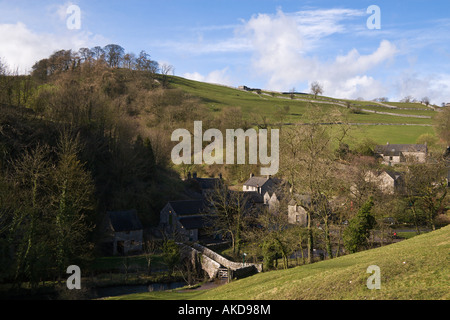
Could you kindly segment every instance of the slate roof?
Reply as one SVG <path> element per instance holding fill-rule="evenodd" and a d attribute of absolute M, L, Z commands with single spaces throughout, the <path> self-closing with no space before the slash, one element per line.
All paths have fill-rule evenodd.
<path fill-rule="evenodd" d="M 185 229 L 190 230 L 197 229 L 201 229 L 208 225 L 208 221 L 202 216 L 198 216 L 200 217 L 183 217 L 179 219 L 179 222 L 183 225 Z"/>
<path fill-rule="evenodd" d="M 309 195 L 304 195 L 296 194 L 292 197 L 294 198 L 290 200 L 289 205 L 292 206 L 298 205 L 303 206 L 309 206 L 311 203 L 311 196 Z"/>
<path fill-rule="evenodd" d="M 180 201 L 170 201 L 169 203 L 172 208 L 178 216 L 182 216 L 193 215 L 203 214 L 205 211 L 205 202 L 202 200 L 182 200 Z"/>
<path fill-rule="evenodd" d="M 193 178 L 193 180 L 197 181 L 202 189 L 205 190 L 210 189 L 214 189 L 216 186 L 220 181 L 220 179 L 216 178 Z"/>
<path fill-rule="evenodd" d="M 427 145 L 415 144 L 388 144 L 386 145 L 380 145 L 376 146 L 375 151 L 375 153 L 382 154 L 386 156 L 398 156 L 402 154 L 400 153 L 407 152 L 420 152 L 427 153 L 428 147 L 427 149 Z"/>
<path fill-rule="evenodd" d="M 270 180 L 270 178 L 264 177 L 259 177 L 253 176 L 255 177 L 252 177 L 244 183 L 244 185 L 254 187 L 261 187 Z"/>
<path fill-rule="evenodd" d="M 142 230 L 143 228 L 142 224 L 138 217 L 136 210 L 132 210 L 128 211 L 112 212 L 107 212 L 107 217 L 109 220 L 113 229 L 113 231 L 118 232 L 131 231 Z"/>
<path fill-rule="evenodd" d="M 250 201 L 254 203 L 264 203 L 264 196 L 257 192 L 242 192 L 238 191 L 241 193 Z"/>
<path fill-rule="evenodd" d="M 383 172 L 386 172 L 392 179 L 396 180 L 400 178 L 401 178 L 401 174 L 395 171 L 390 170 L 386 170 Z"/>

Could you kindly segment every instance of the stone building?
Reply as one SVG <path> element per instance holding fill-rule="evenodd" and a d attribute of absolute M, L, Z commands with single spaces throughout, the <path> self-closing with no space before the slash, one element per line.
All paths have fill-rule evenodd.
<path fill-rule="evenodd" d="M 389 144 L 376 146 L 375 150 L 375 154 L 382 159 L 382 163 L 388 165 L 404 163 L 411 161 L 421 163 L 425 163 L 427 158 L 428 150 L 427 144 L 422 145 L 420 144 Z"/>
<path fill-rule="evenodd" d="M 250 177 L 250 179 L 246 181 L 243 185 L 243 191 L 246 192 L 256 192 L 264 196 L 267 192 L 272 192 L 275 187 L 275 181 L 270 177 L 257 177 L 252 174 Z"/>
<path fill-rule="evenodd" d="M 274 191 L 271 195 L 269 192 L 266 192 L 263 199 L 264 203 L 269 209 L 270 212 L 276 212 L 278 211 L 280 206 L 280 202 L 275 192 Z"/>
<path fill-rule="evenodd" d="M 183 200 L 179 201 L 169 201 L 160 213 L 160 227 L 166 234 L 178 237 L 178 240 L 184 242 L 195 242 L 205 236 L 205 229 L 208 222 L 206 218 L 207 216 L 207 210 L 205 201 L 201 200 Z"/>
<path fill-rule="evenodd" d="M 102 245 L 106 254 L 121 255 L 126 255 L 132 253 L 140 253 L 143 248 L 143 227 L 141 222 L 138 217 L 136 210 L 129 210 L 131 211 L 109 212 L 108 211 L 103 222 L 103 229 L 105 236 Z"/>
<path fill-rule="evenodd" d="M 402 174 L 398 172 L 390 170 L 385 170 L 380 173 L 376 172 L 368 172 L 365 178 L 366 182 L 370 182 L 375 184 L 383 193 L 388 194 L 394 194 L 403 190 L 404 182 Z"/>
<path fill-rule="evenodd" d="M 311 197 L 306 195 L 295 195 L 293 199 L 288 203 L 288 224 L 297 224 L 303 226 L 307 226 L 308 220 L 307 212 L 305 208 L 306 207 L 311 205 Z"/>

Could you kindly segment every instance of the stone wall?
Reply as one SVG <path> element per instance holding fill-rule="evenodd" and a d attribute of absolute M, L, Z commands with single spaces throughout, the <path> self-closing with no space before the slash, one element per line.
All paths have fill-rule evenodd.
<path fill-rule="evenodd" d="M 242 263 L 232 262 L 213 251 L 205 247 L 198 244 L 194 244 L 193 247 L 204 255 L 219 263 L 221 265 L 226 268 L 228 268 L 234 271 L 241 269 L 247 268 L 251 269 L 253 268 L 257 270 L 258 272 L 262 272 L 262 264 Z"/>
<path fill-rule="evenodd" d="M 217 277 L 218 271 L 221 267 L 219 263 L 208 257 L 203 254 L 199 250 L 180 243 L 176 243 L 180 248 L 180 253 L 182 259 L 188 258 L 194 266 L 200 263 L 203 269 L 208 275 L 211 280 Z"/>

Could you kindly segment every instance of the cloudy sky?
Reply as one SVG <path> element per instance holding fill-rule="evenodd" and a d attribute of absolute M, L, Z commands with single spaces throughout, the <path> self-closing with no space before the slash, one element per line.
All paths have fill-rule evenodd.
<path fill-rule="evenodd" d="M 323 84 L 325 95 L 341 98 L 366 98 L 388 97 L 392 102 L 410 95 L 418 99 L 428 96 L 435 105 L 450 101 L 450 0 L 422 1 L 418 0 L 324 1 L 280 0 L 166 0 L 162 1 L 126 0 L 78 0 L 68 1 L 0 0 L 0 56 L 10 67 L 28 73 L 34 63 L 60 49 L 77 49 L 84 47 L 104 46 L 111 43 L 119 44 L 129 52 L 139 53 L 143 49 L 159 62 L 173 65 L 176 75 L 196 80 L 235 86 L 243 85 L 270 90 L 288 91 L 293 89 L 307 92 L 311 82 L 318 81 Z M 73 4 L 80 9 L 80 24 L 75 28 Z M 375 4 L 380 11 L 367 10 Z"/>

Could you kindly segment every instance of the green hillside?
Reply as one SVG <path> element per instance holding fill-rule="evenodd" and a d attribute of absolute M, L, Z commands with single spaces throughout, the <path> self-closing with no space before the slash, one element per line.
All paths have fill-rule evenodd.
<path fill-rule="evenodd" d="M 338 100 L 326 97 L 317 97 L 315 104 L 326 110 L 331 110 L 336 107 L 347 113 L 348 122 L 354 124 L 354 137 L 359 138 L 364 137 L 369 138 L 380 144 L 393 143 L 414 143 L 423 134 L 435 134 L 432 124 L 436 112 L 419 103 L 402 103 L 398 102 L 386 103 L 390 108 L 371 101 L 362 101 Z M 303 115 L 311 104 L 308 100 L 314 100 L 314 96 L 296 94 L 293 99 L 287 94 L 272 93 L 263 91 L 259 94 L 255 91 L 245 91 L 229 87 L 194 81 L 178 77 L 172 76 L 169 80 L 171 87 L 180 89 L 200 99 L 215 116 L 219 117 L 223 108 L 236 107 L 241 108 L 243 117 L 251 123 L 261 123 L 264 117 L 268 124 L 274 124 L 280 121 L 278 116 L 280 108 L 289 107 L 289 113 L 282 119 L 283 123 L 294 124 L 303 123 Z M 347 109 L 347 104 L 353 109 Z"/>
<path fill-rule="evenodd" d="M 132 295 L 115 298 L 116 299 L 147 300 L 306 300 L 344 300 L 348 299 L 357 300 L 375 299 L 386 300 L 436 300 L 440 299 L 448 300 L 450 296 L 449 264 L 450 260 L 450 226 L 391 245 L 309 265 L 283 270 L 263 273 L 210 290 L 186 292 L 160 292 Z M 366 283 L 370 274 L 366 273 L 367 269 L 371 264 L 379 267 L 381 271 L 381 290 L 369 290 Z"/>

